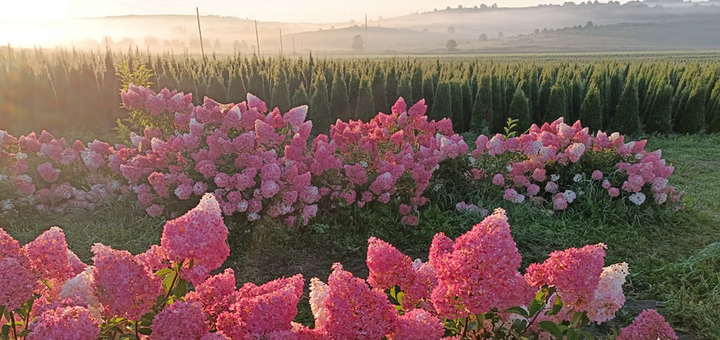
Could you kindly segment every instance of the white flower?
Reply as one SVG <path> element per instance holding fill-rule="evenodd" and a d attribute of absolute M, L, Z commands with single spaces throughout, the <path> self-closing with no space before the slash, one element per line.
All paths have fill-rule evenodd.
<path fill-rule="evenodd" d="M 413 269 L 417 271 L 418 270 L 422 267 L 423 263 L 421 259 L 419 258 L 418 258 L 414 260 L 412 264 Z"/>
<path fill-rule="evenodd" d="M 565 190 L 567 191 L 563 192 L 563 196 L 567 202 L 568 203 L 572 203 L 577 196 L 576 193 L 570 190 Z"/>
<path fill-rule="evenodd" d="M 20 152 L 19 151 L 16 155 L 16 159 L 19 160 L 27 159 L 28 155 L 24 153 Z"/>
<path fill-rule="evenodd" d="M 0 130 L 0 147 L 3 144 L 5 137 L 6 132 L 4 130 Z"/>
<path fill-rule="evenodd" d="M 0 182 L 8 180 L 8 176 L 1 174 L 0 175 Z"/>
<path fill-rule="evenodd" d="M 576 183 L 580 182 L 582 179 L 582 175 L 580 174 L 575 174 L 573 178 L 573 181 Z"/>
<path fill-rule="evenodd" d="M 506 168 L 508 171 L 512 171 L 513 168 L 512 165 L 508 165 L 507 167 L 506 165 Z"/>
<path fill-rule="evenodd" d="M 440 166 L 438 163 L 433 169 L 433 171 L 437 171 L 440 167 Z"/>
<path fill-rule="evenodd" d="M 8 211 L 14 209 L 14 205 L 11 200 L 5 200 L 0 202 L 0 206 L 1 206 L 3 211 Z"/>
<path fill-rule="evenodd" d="M 636 160 L 640 160 L 644 157 L 643 156 L 642 154 L 635 154 L 635 156 L 634 156 Z"/>
<path fill-rule="evenodd" d="M 550 178 L 552 182 L 556 182 L 560 179 L 560 175 L 556 174 L 552 174 L 550 177 Z"/>
<path fill-rule="evenodd" d="M 368 163 L 364 161 L 360 161 L 359 163 L 362 167 L 366 168 L 368 167 Z"/>
<path fill-rule="evenodd" d="M 473 157 L 470 157 L 468 158 L 470 165 L 475 165 L 476 161 L 477 160 Z"/>
<path fill-rule="evenodd" d="M 260 219 L 260 215 L 257 213 L 249 213 L 247 217 L 248 221 L 255 221 Z"/>
<path fill-rule="evenodd" d="M 636 205 L 641 206 L 639 205 L 643 204 L 646 198 L 645 194 L 641 193 L 643 192 L 638 192 L 631 195 L 630 194 L 629 200 Z"/>
<path fill-rule="evenodd" d="M 26 174 L 19 176 L 18 177 L 18 178 L 23 180 L 27 183 L 32 183 L 32 178 Z"/>
<path fill-rule="evenodd" d="M 309 304 L 310 304 L 312 313 L 316 321 L 316 325 L 321 325 L 326 323 L 327 313 L 324 301 L 328 295 L 329 286 L 317 278 L 312 278 L 310 283 Z"/>

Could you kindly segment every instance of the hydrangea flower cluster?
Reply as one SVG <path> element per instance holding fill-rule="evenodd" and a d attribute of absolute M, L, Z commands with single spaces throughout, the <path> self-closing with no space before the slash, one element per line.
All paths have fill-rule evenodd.
<path fill-rule="evenodd" d="M 71 146 L 64 138 L 58 139 L 45 130 L 38 136 L 33 132 L 18 139 L 1 130 L 2 141 L 0 145 L 0 190 L 4 195 L 0 212 L 6 214 L 17 211 L 22 207 L 29 207 L 41 213 L 61 213 L 73 209 L 92 209 L 100 203 L 121 198 L 128 192 L 128 186 L 120 184 L 119 177 L 114 175 L 107 166 L 109 159 L 114 155 L 116 148 L 107 143 L 96 140 L 86 145 L 77 139 Z"/>
<path fill-rule="evenodd" d="M 129 182 L 141 205 L 152 216 L 168 213 L 174 213 L 192 203 L 207 192 L 214 193 L 225 216 L 242 213 L 252 222 L 266 216 L 282 221 L 289 226 L 299 223 L 307 224 L 317 211 L 316 204 L 321 197 L 320 190 L 311 184 L 310 162 L 313 158 L 307 145 L 312 126 L 311 121 L 306 121 L 307 106 L 297 107 L 282 115 L 278 109 L 268 112 L 266 104 L 250 93 L 247 101 L 237 104 L 222 105 L 206 97 L 202 106 L 194 106 L 179 93 L 174 94 L 165 90 L 156 95 L 151 89 L 133 88 L 124 97 L 126 107 L 151 112 L 165 111 L 174 114 L 174 134 L 165 136 L 160 129 L 146 129 L 143 136 L 131 135 L 132 146 L 117 153 L 109 166 Z M 165 98 L 166 107 L 158 106 L 161 101 L 158 97 Z M 168 98 L 177 98 L 178 103 L 172 104 Z M 177 202 L 187 202 L 178 206 Z"/>
<path fill-rule="evenodd" d="M 662 159 L 660 151 L 649 152 L 645 150 L 646 140 L 625 143 L 622 135 L 615 133 L 608 135 L 600 130 L 593 136 L 578 121 L 572 125 L 565 124 L 562 117 L 550 124 L 546 123 L 542 126 L 532 125 L 528 133 L 506 139 L 500 134 L 490 137 L 482 135 L 476 139 L 476 148 L 472 153 L 473 164 L 478 168 L 472 170 L 476 180 L 489 181 L 504 189 L 504 198 L 514 203 L 521 203 L 527 200 L 537 203 L 550 202 L 555 210 L 565 210 L 577 197 L 581 183 L 587 178 L 599 183 L 611 198 L 623 195 L 635 205 L 642 205 L 648 196 L 658 204 L 676 204 L 683 195 L 667 182 L 674 169 Z"/>
<path fill-rule="evenodd" d="M 166 225 L 162 244 L 136 256 L 99 244 L 93 245 L 94 267 L 77 264 L 68 250 L 61 230 L 53 228 L 23 248 L 0 228 L 0 278 L 13 281 L 0 284 L 0 305 L 16 311 L 35 292 L 41 295 L 34 303 L 26 339 L 105 339 L 111 330 L 133 337 L 139 326 L 152 316 L 152 326 L 141 329 L 148 339 L 234 340 L 257 339 L 289 339 L 310 340 L 331 339 L 461 339 L 459 332 L 445 326 L 464 322 L 478 314 L 492 312 L 504 323 L 513 323 L 514 314 L 502 313 L 508 307 L 519 306 L 528 311 L 527 302 L 543 287 L 555 287 L 555 292 L 566 304 L 557 318 L 571 317 L 573 311 L 586 311 L 592 321 L 600 323 L 611 319 L 624 302 L 622 287 L 629 268 L 624 263 L 602 268 L 605 246 L 601 244 L 553 252 L 545 263 L 531 265 L 523 277 L 518 270 L 522 259 L 511 236 L 505 212 L 499 209 L 454 241 L 439 232 L 430 247 L 428 262 L 414 261 L 388 243 L 376 238 L 369 239 L 367 262 L 370 272 L 367 280 L 359 278 L 335 264 L 326 284 L 316 278 L 311 279 L 309 301 L 316 324 L 312 329 L 293 322 L 305 283 L 301 274 L 258 285 L 247 283 L 238 289 L 231 268 L 214 276 L 197 276 L 193 291 L 186 295 L 159 283 L 169 273 L 183 273 L 184 268 L 177 265 L 193 261 L 210 265 L 207 270 L 214 270 L 227 256 L 224 251 L 208 251 L 207 246 L 226 247 L 227 232 L 220 218 L 220 203 L 209 193 L 194 210 Z M 672 330 L 655 311 L 646 311 L 630 326 L 622 330 L 620 339 L 677 339 Z M 544 330 L 534 326 L 526 335 L 537 339 L 549 337 Z M 52 277 L 53 286 L 40 285 L 40 279 Z M 401 306 L 394 306 L 386 294 L 387 289 Z M 217 234 L 205 243 L 196 241 L 209 234 Z M 197 228 L 206 223 L 213 232 Z M 442 338 L 448 330 L 452 336 Z"/>
<path fill-rule="evenodd" d="M 392 200 L 397 204 L 404 224 L 415 225 L 418 221 L 416 209 L 429 201 L 422 195 L 428 187 L 433 174 L 444 160 L 457 158 L 466 154 L 469 148 L 461 136 L 453 133 L 451 120 L 428 121 L 424 99 L 418 102 L 408 109 L 402 96 L 393 106 L 390 114 L 380 113 L 369 122 L 355 121 L 344 122 L 339 120 L 331 128 L 329 137 L 322 135 L 317 137 L 313 143 L 314 162 L 311 166 L 311 170 L 323 184 L 322 189 L 329 190 L 331 199 L 338 199 L 346 205 L 356 204 L 361 207 L 373 201 L 378 201 L 385 204 Z"/>

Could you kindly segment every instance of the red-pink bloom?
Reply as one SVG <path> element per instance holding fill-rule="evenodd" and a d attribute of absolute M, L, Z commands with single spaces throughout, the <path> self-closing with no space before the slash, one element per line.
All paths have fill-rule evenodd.
<path fill-rule="evenodd" d="M 52 163 L 46 162 L 41 164 L 36 168 L 39 174 L 46 182 L 51 183 L 56 182 L 59 178 L 60 170 L 53 168 Z"/>
<path fill-rule="evenodd" d="M 228 230 L 224 223 L 221 210 L 218 202 L 212 194 L 205 194 L 198 205 L 179 218 L 166 222 L 161 239 L 161 247 L 166 250 L 170 260 L 184 265 L 180 275 L 194 284 L 198 284 L 207 278 L 210 271 L 219 268 L 229 255 L 229 247 L 227 243 Z M 193 263 L 192 269 L 188 267 L 189 262 Z"/>
<path fill-rule="evenodd" d="M 411 283 L 414 276 L 414 272 L 412 266 L 412 260 L 388 243 L 372 236 L 368 241 L 367 259 L 366 262 L 369 270 L 368 283 L 375 288 L 385 290 L 398 285 L 408 287 Z"/>
<path fill-rule="evenodd" d="M 63 231 L 57 227 L 53 227 L 39 235 L 34 241 L 25 245 L 23 248 L 30 262 L 29 268 L 39 277 L 46 280 L 55 279 L 59 282 L 63 282 L 72 277 L 74 272 L 68 257 L 68 248 Z"/>
<path fill-rule="evenodd" d="M 336 340 L 372 340 L 379 339 L 388 334 L 394 329 L 397 321 L 397 313 L 383 292 L 378 290 L 371 290 L 363 280 L 355 277 L 350 273 L 342 269 L 341 265 L 335 264 L 328 280 L 327 295 L 322 302 L 325 308 L 326 316 L 325 323 L 315 326 L 319 331 L 323 331 Z"/>
<path fill-rule="evenodd" d="M 607 189 L 609 196 L 614 198 L 619 196 L 620 195 L 620 191 L 619 188 L 611 187 Z"/>
<path fill-rule="evenodd" d="M 621 329 L 620 334 L 617 338 L 617 340 L 673 340 L 677 340 L 678 338 L 671 326 L 666 322 L 663 316 L 653 309 L 643 310 L 633 322 L 631 325 Z"/>
<path fill-rule="evenodd" d="M 218 317 L 222 312 L 230 310 L 230 308 L 237 300 L 234 270 L 227 268 L 224 272 L 209 278 L 195 287 L 195 291 L 189 292 L 186 296 L 186 300 L 199 302 L 202 306 L 202 310 L 205 314 L 207 318 L 207 322 L 210 327 L 214 327 Z"/>
<path fill-rule="evenodd" d="M 436 235 L 430 250 L 430 262 L 437 276 L 438 284 L 432 292 L 432 302 L 438 313 L 443 316 L 453 318 L 464 317 L 469 314 L 485 313 L 492 308 L 504 309 L 508 307 L 525 303 L 531 292 L 518 271 L 521 263 L 521 257 L 511 236 L 505 213 L 502 209 L 497 209 L 494 213 L 472 228 L 472 230 L 457 238 L 454 244 L 442 234 Z"/>
<path fill-rule="evenodd" d="M 93 259 L 95 266 L 93 270 L 95 285 L 99 300 L 103 305 L 107 306 L 112 314 L 132 320 L 138 320 L 154 306 L 156 299 L 163 291 L 160 278 L 147 270 L 143 263 L 126 251 L 114 250 L 108 246 L 100 244 L 94 244 L 92 250 L 95 255 Z"/>
<path fill-rule="evenodd" d="M 151 327 L 152 333 L 149 338 L 151 340 L 179 340 L 200 339 L 207 331 L 207 327 L 205 322 L 205 318 L 202 312 L 202 307 L 200 303 L 196 302 L 176 301 L 155 316 Z"/>
<path fill-rule="evenodd" d="M 567 147 L 565 151 L 565 153 L 568 157 L 573 163 L 577 163 L 580 159 L 581 156 L 585 153 L 586 147 L 584 144 L 578 143 L 574 143 Z"/>
<path fill-rule="evenodd" d="M 395 330 L 388 337 L 389 340 L 436 340 L 441 338 L 445 332 L 443 321 L 432 315 L 428 312 L 422 309 L 415 309 L 399 317 Z"/>
<path fill-rule="evenodd" d="M 32 332 L 25 338 L 28 340 L 93 340 L 97 338 L 100 331 L 98 322 L 91 316 L 89 310 L 83 307 L 76 306 L 74 307 L 61 307 L 45 311 L 40 315 L 38 319 L 30 323 L 29 328 Z"/>
<path fill-rule="evenodd" d="M 600 170 L 596 170 L 594 171 L 593 172 L 591 178 L 598 181 L 603 179 L 603 174 Z"/>
<path fill-rule="evenodd" d="M 492 181 L 493 184 L 499 186 L 503 186 L 505 182 L 504 177 L 503 175 L 498 173 L 499 174 L 494 175 Z"/>
<path fill-rule="evenodd" d="M 622 286 L 625 282 L 625 278 L 629 273 L 627 263 L 619 263 L 604 268 L 602 273 L 592 301 L 589 305 L 588 316 L 591 322 L 601 323 L 613 319 L 616 313 L 625 303 L 625 296 L 623 292 Z"/>
<path fill-rule="evenodd" d="M 257 286 L 251 283 L 247 283 L 237 291 L 237 301 L 231 308 L 237 318 L 243 321 L 246 329 L 249 333 L 262 334 L 278 331 L 292 330 L 291 322 L 297 314 L 297 305 L 302 295 L 304 283 L 303 276 L 299 274 L 292 277 L 274 280 L 261 286 Z M 218 328 L 222 322 L 222 313 L 218 320 Z"/>
<path fill-rule="evenodd" d="M 556 210 L 564 210 L 568 207 L 568 203 L 563 193 L 557 193 L 553 198 L 553 208 Z"/>
<path fill-rule="evenodd" d="M 555 287 L 564 304 L 576 311 L 587 311 L 590 307 L 594 294 L 599 282 L 603 267 L 606 245 L 600 243 L 595 245 L 588 245 L 582 248 L 570 248 L 563 251 L 555 251 L 551 253 L 549 258 L 541 264 L 534 263 L 529 266 L 525 275 L 527 282 L 534 287 L 539 287 L 546 285 Z"/>

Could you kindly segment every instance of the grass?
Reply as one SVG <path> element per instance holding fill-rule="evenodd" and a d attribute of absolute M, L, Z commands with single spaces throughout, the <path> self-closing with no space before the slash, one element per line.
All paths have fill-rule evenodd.
<path fill-rule="evenodd" d="M 653 206 L 638 208 L 624 202 L 613 202 L 589 188 L 568 211 L 556 212 L 527 204 L 514 205 L 482 190 L 467 185 L 447 183 L 429 192 L 433 203 L 422 210 L 420 226 L 408 227 L 400 225 L 398 216 L 384 206 L 328 212 L 306 228 L 290 229 L 255 226 L 251 234 L 242 222 L 227 220 L 232 229 L 231 256 L 224 266 L 234 268 L 239 283 L 246 282 L 262 283 L 280 277 L 302 273 L 307 280 L 315 276 L 325 281 L 333 263 L 338 262 L 359 277 L 366 277 L 365 254 L 368 236 L 376 236 L 389 242 L 411 257 L 425 260 L 432 237 L 438 231 L 456 238 L 482 219 L 480 215 L 456 213 L 454 204 L 463 200 L 491 210 L 498 206 L 506 209 L 514 238 L 523 256 L 523 265 L 544 260 L 551 251 L 601 242 L 608 245 L 606 264 L 628 261 L 631 271 L 625 290 L 629 301 L 653 300 L 676 329 L 689 333 L 697 338 L 720 339 L 720 290 L 718 284 L 720 274 L 720 221 L 720 155 L 720 136 L 651 137 L 647 150 L 662 149 L 664 157 L 677 168 L 670 182 L 686 192 L 683 200 L 685 208 L 677 213 Z M 164 220 L 151 218 L 122 201 L 91 213 L 80 212 L 59 216 L 44 217 L 31 214 L 21 218 L 0 220 L 0 224 L 13 236 L 25 244 L 51 225 L 62 225 L 70 246 L 83 260 L 90 262 L 90 245 L 99 242 L 138 253 L 159 242 Z M 599 329 L 606 334 L 615 332 L 640 312 L 629 305 L 618 314 L 618 319 Z M 306 296 L 299 306 L 298 321 L 308 324 L 312 319 Z"/>

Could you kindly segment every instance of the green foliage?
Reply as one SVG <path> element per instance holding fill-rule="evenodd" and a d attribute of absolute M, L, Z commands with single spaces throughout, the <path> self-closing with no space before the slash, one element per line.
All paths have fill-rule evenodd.
<path fill-rule="evenodd" d="M 434 120 L 438 121 L 444 118 L 448 118 L 452 117 L 452 93 L 451 84 L 448 82 L 440 82 L 437 87 L 437 91 L 434 100 L 433 108 L 428 117 L 430 120 Z"/>
<path fill-rule="evenodd" d="M 313 121 L 313 132 L 317 134 L 322 133 L 327 133 L 332 123 L 332 116 L 330 111 L 330 107 L 325 75 L 321 73 L 315 77 L 314 90 L 310 102 L 308 118 Z"/>
<path fill-rule="evenodd" d="M 492 119 L 492 86 L 490 77 L 484 75 L 478 84 L 478 88 L 473 107 L 471 122 L 470 127 L 471 131 L 479 131 L 484 127 L 488 126 Z"/>
<path fill-rule="evenodd" d="M 473 95 L 470 88 L 468 81 L 463 81 L 461 85 L 462 95 L 462 101 L 463 123 L 463 131 L 455 131 L 458 132 L 466 132 L 470 130 L 470 126 L 472 117 L 473 103 Z"/>
<path fill-rule="evenodd" d="M 693 86 L 683 110 L 679 112 L 675 119 L 676 131 L 683 133 L 698 133 L 704 127 L 705 119 L 705 90 L 704 85 L 698 83 Z"/>
<path fill-rule="evenodd" d="M 648 132 L 669 133 L 671 132 L 672 124 L 672 108 L 673 94 L 672 96 L 673 89 L 671 85 L 668 84 L 659 88 L 650 109 L 646 125 L 646 129 Z"/>
<path fill-rule="evenodd" d="M 411 79 L 409 74 L 405 73 L 400 79 L 397 93 L 398 97 L 404 98 L 405 102 L 410 105 L 414 103 L 412 95 Z"/>
<path fill-rule="evenodd" d="M 641 126 L 639 114 L 639 105 L 637 81 L 633 78 L 626 82 L 626 84 L 617 107 L 616 113 L 613 119 L 612 125 L 615 130 L 623 134 L 636 135 L 641 134 Z"/>
<path fill-rule="evenodd" d="M 518 86 L 514 94 L 513 99 L 509 108 L 508 117 L 509 121 L 511 119 L 517 120 L 517 125 L 520 130 L 524 131 L 530 128 L 532 122 L 531 118 L 529 102 L 525 95 L 523 90 L 521 86 Z"/>
<path fill-rule="evenodd" d="M 491 93 L 492 97 L 492 124 L 490 129 L 491 133 L 497 133 L 502 131 L 506 120 L 507 116 L 504 103 L 503 94 L 501 90 L 501 86 L 500 81 L 497 76 L 492 76 L 492 89 Z"/>
<path fill-rule="evenodd" d="M 561 117 L 563 117 L 569 120 L 569 117 L 567 115 L 567 100 L 565 88 L 562 84 L 556 84 L 551 88 L 550 95 L 547 108 L 546 109 L 546 114 L 544 120 L 546 122 L 551 122 Z"/>
<path fill-rule="evenodd" d="M 347 122 L 350 118 L 350 114 L 349 99 L 347 93 L 346 83 L 344 77 L 338 68 L 336 70 L 333 79 L 333 83 L 331 91 L 330 104 L 330 111 L 332 115 L 332 118 L 336 118 Z"/>
<path fill-rule="evenodd" d="M 461 85 L 459 81 L 450 81 L 451 95 L 451 115 L 450 117 L 452 121 L 453 129 L 455 132 L 460 133 L 465 131 L 464 121 L 465 123 L 463 108 L 462 93 L 462 89 Z"/>
<path fill-rule="evenodd" d="M 367 78 L 363 78 L 360 84 L 358 97 L 356 106 L 355 115 L 355 119 L 360 120 L 364 122 L 368 122 L 374 117 L 377 112 L 375 110 L 375 105 L 373 99 L 373 94 Z"/>
<path fill-rule="evenodd" d="M 590 131 L 594 132 L 595 131 L 602 130 L 603 126 L 603 111 L 601 103 L 600 92 L 596 83 L 592 82 L 580 108 L 580 112 L 579 119 L 585 127 L 588 127 Z"/>
<path fill-rule="evenodd" d="M 278 68 L 275 74 L 272 93 L 271 104 L 272 107 L 278 107 L 282 113 L 289 111 L 291 107 L 291 102 L 289 90 L 286 73 L 284 68 Z"/>
<path fill-rule="evenodd" d="M 371 84 L 372 89 L 373 101 L 375 105 L 374 110 L 376 112 L 387 112 L 389 107 L 387 103 L 386 90 L 386 79 L 384 71 L 380 67 L 376 67 L 374 73 Z"/>
<path fill-rule="evenodd" d="M 292 99 L 292 106 L 295 107 L 303 105 L 309 105 L 310 103 L 304 84 L 301 83 L 299 87 L 296 89 Z"/>

